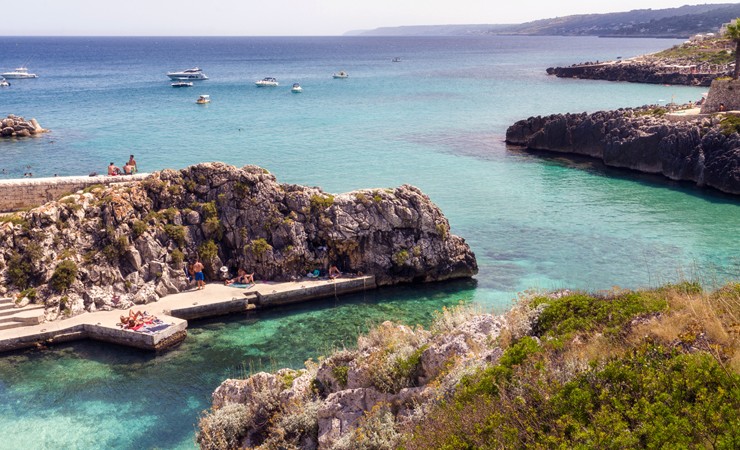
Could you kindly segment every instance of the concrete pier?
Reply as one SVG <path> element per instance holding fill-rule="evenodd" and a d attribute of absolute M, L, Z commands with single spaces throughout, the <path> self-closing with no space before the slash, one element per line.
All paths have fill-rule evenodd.
<path fill-rule="evenodd" d="M 146 312 L 160 319 L 167 327 L 150 333 L 125 329 L 119 327 L 120 316 L 129 314 L 124 310 L 102 311 L 82 314 L 66 319 L 0 330 L 0 352 L 9 351 L 32 347 L 39 347 L 81 339 L 91 339 L 148 350 L 160 350 L 174 346 L 187 337 L 187 320 L 237 313 L 346 294 L 376 288 L 375 276 L 360 276 L 349 278 L 340 277 L 334 280 L 305 278 L 298 281 L 280 283 L 270 282 L 259 282 L 246 288 L 237 288 L 215 283 L 209 284 L 202 290 L 192 290 L 165 297 L 156 302 L 144 305 L 136 305 L 132 310 Z"/>

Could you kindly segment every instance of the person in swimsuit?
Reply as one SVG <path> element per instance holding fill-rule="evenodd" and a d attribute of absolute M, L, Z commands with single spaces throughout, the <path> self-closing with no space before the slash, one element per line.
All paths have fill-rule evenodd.
<path fill-rule="evenodd" d="M 193 269 L 195 273 L 195 278 L 197 286 L 197 290 L 204 289 L 205 285 L 205 280 L 203 270 L 204 266 L 198 258 L 193 266 Z"/>

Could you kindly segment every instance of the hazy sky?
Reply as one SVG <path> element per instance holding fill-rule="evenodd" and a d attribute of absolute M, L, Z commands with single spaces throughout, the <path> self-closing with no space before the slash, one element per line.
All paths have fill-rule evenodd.
<path fill-rule="evenodd" d="M 538 19 L 577 14 L 610 12 L 649 8 L 656 9 L 687 5 L 687 0 L 625 0 L 621 1 L 585 0 L 434 0 L 171 0 L 127 0 L 114 2 L 106 0 L 32 0 L 6 5 L 5 11 L 12 11 L 12 19 L 4 18 L 0 23 L 0 35 L 8 36 L 21 35 L 224 35 L 339 35 L 351 30 L 368 29 L 387 26 L 448 24 L 519 23 Z M 727 0 L 699 0 L 690 4 L 715 3 L 733 3 Z"/>

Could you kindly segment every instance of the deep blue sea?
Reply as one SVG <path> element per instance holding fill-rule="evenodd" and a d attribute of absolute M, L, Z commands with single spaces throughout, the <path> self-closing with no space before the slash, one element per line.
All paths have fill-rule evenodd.
<path fill-rule="evenodd" d="M 1 38 L 0 73 L 25 64 L 39 79 L 13 80 L 10 88 L 0 88 L 0 116 L 14 114 L 36 119 L 52 133 L 20 141 L 0 140 L 0 166 L 6 178 L 18 178 L 30 170 L 36 176 L 102 173 L 111 160 L 120 166 L 133 152 L 142 171 L 184 167 L 203 161 L 223 161 L 234 165 L 257 164 L 270 170 L 280 181 L 318 186 L 335 193 L 370 187 L 389 187 L 407 183 L 420 187 L 448 215 L 453 233 L 465 237 L 477 256 L 481 271 L 475 280 L 392 288 L 295 307 L 190 324 L 189 338 L 176 349 L 159 356 L 92 342 L 80 342 L 37 351 L 0 355 L 0 425 L 3 448 L 191 448 L 199 413 L 210 406 L 210 394 L 223 379 L 287 366 L 294 367 L 344 345 L 353 345 L 358 334 L 385 319 L 428 325 L 436 310 L 462 302 L 478 304 L 484 310 L 504 311 L 518 293 L 528 289 L 642 287 L 694 277 L 709 286 L 740 277 L 739 200 L 655 177 L 604 168 L 592 161 L 537 157 L 508 148 L 502 143 L 507 125 L 528 116 L 698 100 L 706 88 L 556 79 L 545 74 L 546 67 L 655 52 L 680 42 L 675 40 L 542 37 L 503 37 L 121 38 Z M 211 78 L 190 88 L 172 89 L 165 72 L 199 66 Z M 277 88 L 256 88 L 254 80 L 274 76 L 282 83 Z M 199 94 L 209 94 L 213 101 L 205 106 L 194 104 Z M 294 81 L 304 86 L 300 95 L 289 92 Z M 348 79 L 332 79 L 332 72 L 348 71 Z"/>

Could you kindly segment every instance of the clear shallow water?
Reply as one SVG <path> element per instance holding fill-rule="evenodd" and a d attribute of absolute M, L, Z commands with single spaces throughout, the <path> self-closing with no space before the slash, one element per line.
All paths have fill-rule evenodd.
<path fill-rule="evenodd" d="M 225 378 L 261 368 L 300 367 L 303 361 L 353 341 L 368 325 L 388 319 L 427 324 L 436 310 L 462 301 L 479 304 L 486 309 L 504 310 L 517 293 L 525 289 L 639 287 L 700 275 L 707 283 L 738 277 L 740 201 L 655 178 L 602 168 L 591 161 L 533 157 L 504 147 L 504 129 L 518 119 L 539 114 L 586 111 L 697 99 L 705 89 L 557 79 L 544 75 L 545 67 L 657 51 L 676 43 L 670 40 L 494 37 L 485 38 L 5 38 L 0 67 L 4 71 L 25 63 L 41 78 L 15 81 L 10 89 L 0 89 L 0 115 L 11 113 L 36 118 L 53 133 L 20 142 L 0 141 L 0 166 L 13 178 L 31 169 L 36 176 L 102 172 L 111 160 L 121 165 L 132 152 L 144 171 L 181 167 L 214 159 L 237 165 L 258 164 L 274 172 L 280 181 L 321 186 L 330 193 L 410 183 L 420 187 L 445 211 L 454 233 L 465 237 L 478 257 L 480 272 L 475 281 L 389 289 L 306 307 L 196 324 L 183 346 L 160 357 L 95 343 L 80 343 L 0 358 L 0 424 L 7 432 L 11 448 L 173 448 L 190 446 L 199 411 L 208 407 L 212 390 Z M 191 88 L 172 89 L 164 72 L 199 65 L 212 78 Z M 278 89 L 256 88 L 252 81 L 273 75 L 282 82 Z M 205 108 L 194 104 L 196 96 L 209 93 L 214 101 Z M 330 78 L 338 69 L 350 72 L 346 81 Z M 291 95 L 289 86 L 300 81 L 305 92 Z"/>

